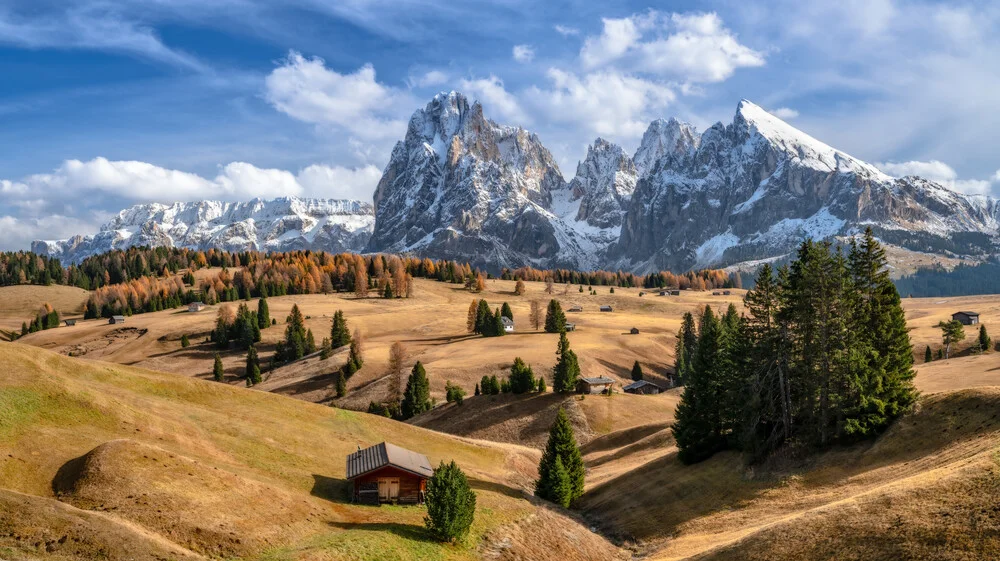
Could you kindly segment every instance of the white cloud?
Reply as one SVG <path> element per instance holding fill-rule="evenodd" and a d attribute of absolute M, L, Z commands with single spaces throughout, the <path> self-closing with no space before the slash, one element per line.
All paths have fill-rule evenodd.
<path fill-rule="evenodd" d="M 619 19 L 603 19 L 603 32 L 598 37 L 587 37 L 579 56 L 585 67 L 596 68 L 617 61 L 633 71 L 661 76 L 670 76 L 687 83 L 713 83 L 727 80 L 738 68 L 763 66 L 765 62 L 763 54 L 739 43 L 736 37 L 715 13 L 665 14 L 650 12 Z M 653 36 L 645 41 L 647 35 Z"/>
<path fill-rule="evenodd" d="M 787 120 L 794 119 L 799 116 L 799 112 L 794 109 L 786 107 L 780 107 L 769 112 L 780 119 Z"/>
<path fill-rule="evenodd" d="M 935 160 L 929 161 L 911 161 L 895 163 L 891 162 L 878 163 L 874 164 L 884 172 L 895 177 L 916 176 L 938 183 L 959 192 L 967 194 L 990 194 L 992 189 L 992 182 L 1000 182 L 1000 170 L 994 175 L 993 180 L 959 179 L 956 171 L 946 163 Z"/>
<path fill-rule="evenodd" d="M 33 218 L 20 218 L 8 215 L 0 216 L 0 251 L 28 249 L 33 241 L 41 239 L 65 239 L 83 232 L 96 232 L 106 216 L 102 215 L 99 219 L 96 215 L 91 219 L 82 219 L 74 217 L 54 214 Z"/>
<path fill-rule="evenodd" d="M 600 36 L 587 38 L 580 52 L 580 57 L 586 67 L 596 67 L 615 60 L 621 57 L 640 40 L 641 34 L 633 17 L 619 19 L 607 18 L 602 19 L 603 23 L 603 30 Z"/>
<path fill-rule="evenodd" d="M 515 45 L 512 50 L 512 55 L 516 62 L 525 63 L 531 62 L 534 59 L 535 53 L 534 49 L 529 45 Z"/>
<path fill-rule="evenodd" d="M 316 57 L 307 59 L 293 50 L 285 60 L 265 78 L 265 98 L 278 110 L 298 120 L 319 125 L 336 126 L 366 140 L 402 137 L 406 125 L 401 113 L 404 109 L 412 109 L 413 102 L 404 92 L 377 82 L 374 66 L 367 64 L 350 74 L 342 74 L 327 68 L 323 59 Z"/>
<path fill-rule="evenodd" d="M 542 113 L 553 122 L 573 123 L 593 134 L 608 136 L 621 136 L 633 138 L 641 136 L 655 115 L 673 101 L 677 95 L 669 88 L 658 83 L 611 71 L 592 72 L 581 77 L 573 73 L 551 68 L 547 74 L 553 85 L 550 89 L 531 88 L 524 95 Z"/>
<path fill-rule="evenodd" d="M 492 75 L 486 78 L 471 80 L 463 80 L 460 85 L 461 89 L 482 103 L 488 114 L 497 114 L 517 125 L 526 125 L 530 123 L 530 119 L 519 103 L 516 97 L 505 89 L 503 81 Z"/>
<path fill-rule="evenodd" d="M 88 161 L 68 160 L 51 173 L 32 175 L 18 182 L 2 181 L 4 192 L 26 194 L 33 196 L 44 194 L 52 199 L 70 195 L 80 197 L 90 193 L 101 193 L 115 196 L 131 202 L 166 202 L 214 199 L 238 201 L 256 197 L 269 198 L 288 196 L 365 199 L 370 197 L 381 174 L 377 168 L 370 166 L 354 169 L 336 166 L 312 165 L 301 170 L 297 175 L 285 170 L 260 168 L 246 162 L 233 162 L 221 167 L 216 177 L 209 179 L 192 173 L 164 168 L 149 163 L 137 161 L 111 161 L 101 157 Z"/>
<path fill-rule="evenodd" d="M 448 75 L 444 72 L 440 70 L 431 70 L 420 76 L 409 80 L 410 87 L 414 87 L 421 88 L 437 86 L 447 83 L 449 79 Z"/>
<path fill-rule="evenodd" d="M 579 35 L 580 32 L 579 29 L 559 24 L 556 24 L 554 27 L 555 31 L 564 37 L 573 36 Z"/>

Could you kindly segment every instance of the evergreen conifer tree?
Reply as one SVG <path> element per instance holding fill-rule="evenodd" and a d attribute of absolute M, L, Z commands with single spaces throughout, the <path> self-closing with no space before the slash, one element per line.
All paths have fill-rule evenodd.
<path fill-rule="evenodd" d="M 944 357 L 942 348 L 939 348 L 936 355 L 936 359 L 939 360 L 943 359 Z"/>
<path fill-rule="evenodd" d="M 265 329 L 271 325 L 271 319 L 269 313 L 269 309 L 266 297 L 262 296 L 258 302 L 257 316 L 258 326 L 261 330 Z"/>
<path fill-rule="evenodd" d="M 536 495 L 550 501 L 562 501 L 566 497 L 559 497 L 555 495 L 557 484 L 556 462 L 558 458 L 568 477 L 571 491 L 568 499 L 565 503 L 559 502 L 565 506 L 583 495 L 585 471 L 580 451 L 577 446 L 572 427 L 563 409 L 559 408 L 556 418 L 550 430 L 549 437 L 539 465 L 539 478 L 536 482 Z"/>
<path fill-rule="evenodd" d="M 631 372 L 631 377 L 633 381 L 639 381 L 643 379 L 643 372 L 641 366 L 637 360 L 636 360 L 633 365 Z"/>
<path fill-rule="evenodd" d="M 520 357 L 516 357 L 512 366 L 508 381 L 509 381 L 511 392 L 517 394 L 527 393 L 535 390 L 537 384 L 531 367 L 524 362 Z"/>
<path fill-rule="evenodd" d="M 957 320 L 946 321 L 942 321 L 936 326 L 942 330 L 942 336 L 944 344 L 944 359 L 950 358 L 950 348 L 953 343 L 966 339 L 963 325 Z"/>
<path fill-rule="evenodd" d="M 489 337 L 494 327 L 493 319 L 494 319 L 488 303 L 484 300 L 478 300 L 475 324 L 475 333 L 477 333 Z"/>
<path fill-rule="evenodd" d="M 493 325 L 491 329 L 491 336 L 503 336 L 506 332 L 503 324 L 501 312 L 498 307 L 495 312 L 493 319 Z"/>
<path fill-rule="evenodd" d="M 258 352 L 255 345 L 249 345 L 246 363 L 246 370 L 245 374 L 247 386 L 252 386 L 261 383 L 261 374 L 259 364 Z"/>
<path fill-rule="evenodd" d="M 478 383 L 476 383 L 474 391 L 474 396 L 479 396 L 481 395 L 480 384 Z"/>
<path fill-rule="evenodd" d="M 570 345 L 564 330 L 560 334 L 560 338 L 557 349 L 557 362 L 553 369 L 553 387 L 555 392 L 562 393 L 569 393 L 575 391 L 577 379 L 580 374 L 580 370 L 578 360 L 575 352 L 570 349 Z"/>
<path fill-rule="evenodd" d="M 546 383 L 543 375 L 537 378 L 537 393 L 545 393 L 547 390 Z"/>
<path fill-rule="evenodd" d="M 989 351 L 992 347 L 992 342 L 987 332 L 985 324 L 980 324 L 979 336 L 978 341 L 979 347 L 981 352 Z"/>
<path fill-rule="evenodd" d="M 224 380 L 224 367 L 219 353 L 215 353 L 214 357 L 213 374 L 213 379 L 220 382 Z"/>
<path fill-rule="evenodd" d="M 549 477 L 549 500 L 565 508 L 568 508 L 573 498 L 573 490 L 568 471 L 566 470 L 560 457 L 556 456 L 553 463 L 553 467 Z"/>
<path fill-rule="evenodd" d="M 335 386 L 336 398 L 343 398 L 346 394 L 346 377 L 342 371 L 338 371 L 336 375 Z"/>
<path fill-rule="evenodd" d="M 330 339 L 331 345 L 334 349 L 350 344 L 351 337 L 347 323 L 342 310 L 337 310 L 333 316 Z"/>
<path fill-rule="evenodd" d="M 402 419 L 405 420 L 431 409 L 429 381 L 426 374 L 424 367 L 419 360 L 414 365 L 407 382 L 402 401 L 400 406 Z"/>
<path fill-rule="evenodd" d="M 679 449 L 678 458 L 688 464 L 703 460 L 723 448 L 722 417 L 719 380 L 715 377 L 722 361 L 723 345 L 723 333 L 721 324 L 710 307 L 706 306 L 700 325 L 697 349 L 691 363 L 680 403 L 677 407 L 672 432 Z"/>
<path fill-rule="evenodd" d="M 501 309 L 501 315 L 513 321 L 513 315 L 512 310 L 508 303 L 504 302 Z"/>
<path fill-rule="evenodd" d="M 545 323 L 545 331 L 549 333 L 557 333 L 565 331 L 566 319 L 559 302 L 555 299 L 551 299 L 546 312 Z"/>
<path fill-rule="evenodd" d="M 467 535 L 474 519 L 476 504 L 476 496 L 461 469 L 453 461 L 448 464 L 442 462 L 427 483 L 426 500 L 427 514 L 424 524 L 439 541 L 449 542 L 460 540 Z"/>
<path fill-rule="evenodd" d="M 182 348 L 185 348 L 191 345 L 188 337 L 187 334 L 183 334 L 181 338 L 180 343 Z"/>
<path fill-rule="evenodd" d="M 929 345 L 927 345 L 925 349 L 924 358 L 924 362 L 927 363 L 932 361 L 933 357 L 931 349 Z"/>
<path fill-rule="evenodd" d="M 683 316 L 681 326 L 677 336 L 678 340 L 675 355 L 675 373 L 680 383 L 683 383 L 690 367 L 690 363 L 693 357 L 697 347 L 697 334 L 694 317 L 690 312 L 686 312 Z"/>

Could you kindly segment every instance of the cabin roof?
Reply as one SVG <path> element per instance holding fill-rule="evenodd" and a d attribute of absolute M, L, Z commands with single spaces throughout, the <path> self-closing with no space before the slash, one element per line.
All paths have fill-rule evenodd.
<path fill-rule="evenodd" d="M 514 324 L 513 320 L 505 316 L 501 316 L 501 320 L 504 325 L 514 325 Z"/>
<path fill-rule="evenodd" d="M 382 442 L 371 447 L 359 450 L 347 456 L 347 479 L 353 479 L 384 467 L 391 466 L 421 477 L 431 477 L 434 473 L 426 456 L 400 447 L 387 442 Z"/>
<path fill-rule="evenodd" d="M 584 382 L 592 385 L 596 385 L 613 384 L 615 380 L 602 376 L 598 377 L 584 377 L 579 379 Z"/>
<path fill-rule="evenodd" d="M 118 320 L 124 321 L 125 317 L 122 315 L 115 315 L 111 317 L 113 318 L 112 319 L 116 321 L 120 321 Z"/>
<path fill-rule="evenodd" d="M 969 316 L 978 316 L 980 315 L 976 312 L 970 311 L 959 311 L 952 315 L 954 315 L 963 314 Z"/>
<path fill-rule="evenodd" d="M 638 380 L 627 385 L 623 387 L 623 391 L 626 390 L 637 389 L 646 386 L 653 386 L 658 388 L 662 390 L 662 388 L 656 384 L 653 383 L 646 380 Z"/>

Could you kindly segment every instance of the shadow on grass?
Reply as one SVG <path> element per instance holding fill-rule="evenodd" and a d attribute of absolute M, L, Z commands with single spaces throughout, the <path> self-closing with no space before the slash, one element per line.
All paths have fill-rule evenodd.
<path fill-rule="evenodd" d="M 429 542 L 438 543 L 425 527 L 417 525 L 394 523 L 375 523 L 331 521 L 328 524 L 333 527 L 345 530 L 363 530 L 379 532 L 388 532 L 405 539 L 420 542 Z"/>
<path fill-rule="evenodd" d="M 527 499 L 526 493 L 520 489 L 499 483 L 470 478 L 469 481 L 471 487 L 476 490 L 493 492 L 517 499 Z"/>
<path fill-rule="evenodd" d="M 333 478 L 318 474 L 313 474 L 314 483 L 310 493 L 313 496 L 333 502 L 343 503 L 349 499 L 348 494 L 348 482 L 343 479 Z"/>

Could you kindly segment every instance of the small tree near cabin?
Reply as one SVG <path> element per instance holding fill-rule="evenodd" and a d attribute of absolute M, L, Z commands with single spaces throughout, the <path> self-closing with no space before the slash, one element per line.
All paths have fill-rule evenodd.
<path fill-rule="evenodd" d="M 560 332 L 560 338 L 557 349 L 557 362 L 553 369 L 553 383 L 554 391 L 561 393 L 569 393 L 575 391 L 577 379 L 580 375 L 580 369 L 578 359 L 574 351 L 570 350 L 570 345 L 567 337 L 565 331 Z"/>
<path fill-rule="evenodd" d="M 638 381 L 643 380 L 643 372 L 641 367 L 638 361 L 635 361 L 631 371 L 631 377 L 633 381 Z"/>
<path fill-rule="evenodd" d="M 476 497 L 465 475 L 453 460 L 447 465 L 442 461 L 432 477 L 428 479 L 426 495 L 427 515 L 425 519 L 425 526 L 439 541 L 452 542 L 463 539 L 468 533 L 475 516 Z"/>
<path fill-rule="evenodd" d="M 501 308 L 501 316 L 505 317 L 511 320 L 514 320 L 512 310 L 508 303 L 504 302 Z"/>
<path fill-rule="evenodd" d="M 557 333 L 565 331 L 566 319 L 560 304 L 557 300 L 553 299 L 549 303 L 546 314 L 545 323 L 545 331 L 549 333 Z"/>
<path fill-rule="evenodd" d="M 980 324 L 979 336 L 978 339 L 979 347 L 981 352 L 985 352 L 990 350 L 992 346 L 992 342 L 987 332 L 986 328 L 984 324 Z"/>
<path fill-rule="evenodd" d="M 963 324 L 955 319 L 947 322 L 941 321 L 937 326 L 942 332 L 943 342 L 945 346 L 944 355 L 945 359 L 950 358 L 950 348 L 953 343 L 966 339 Z"/>

